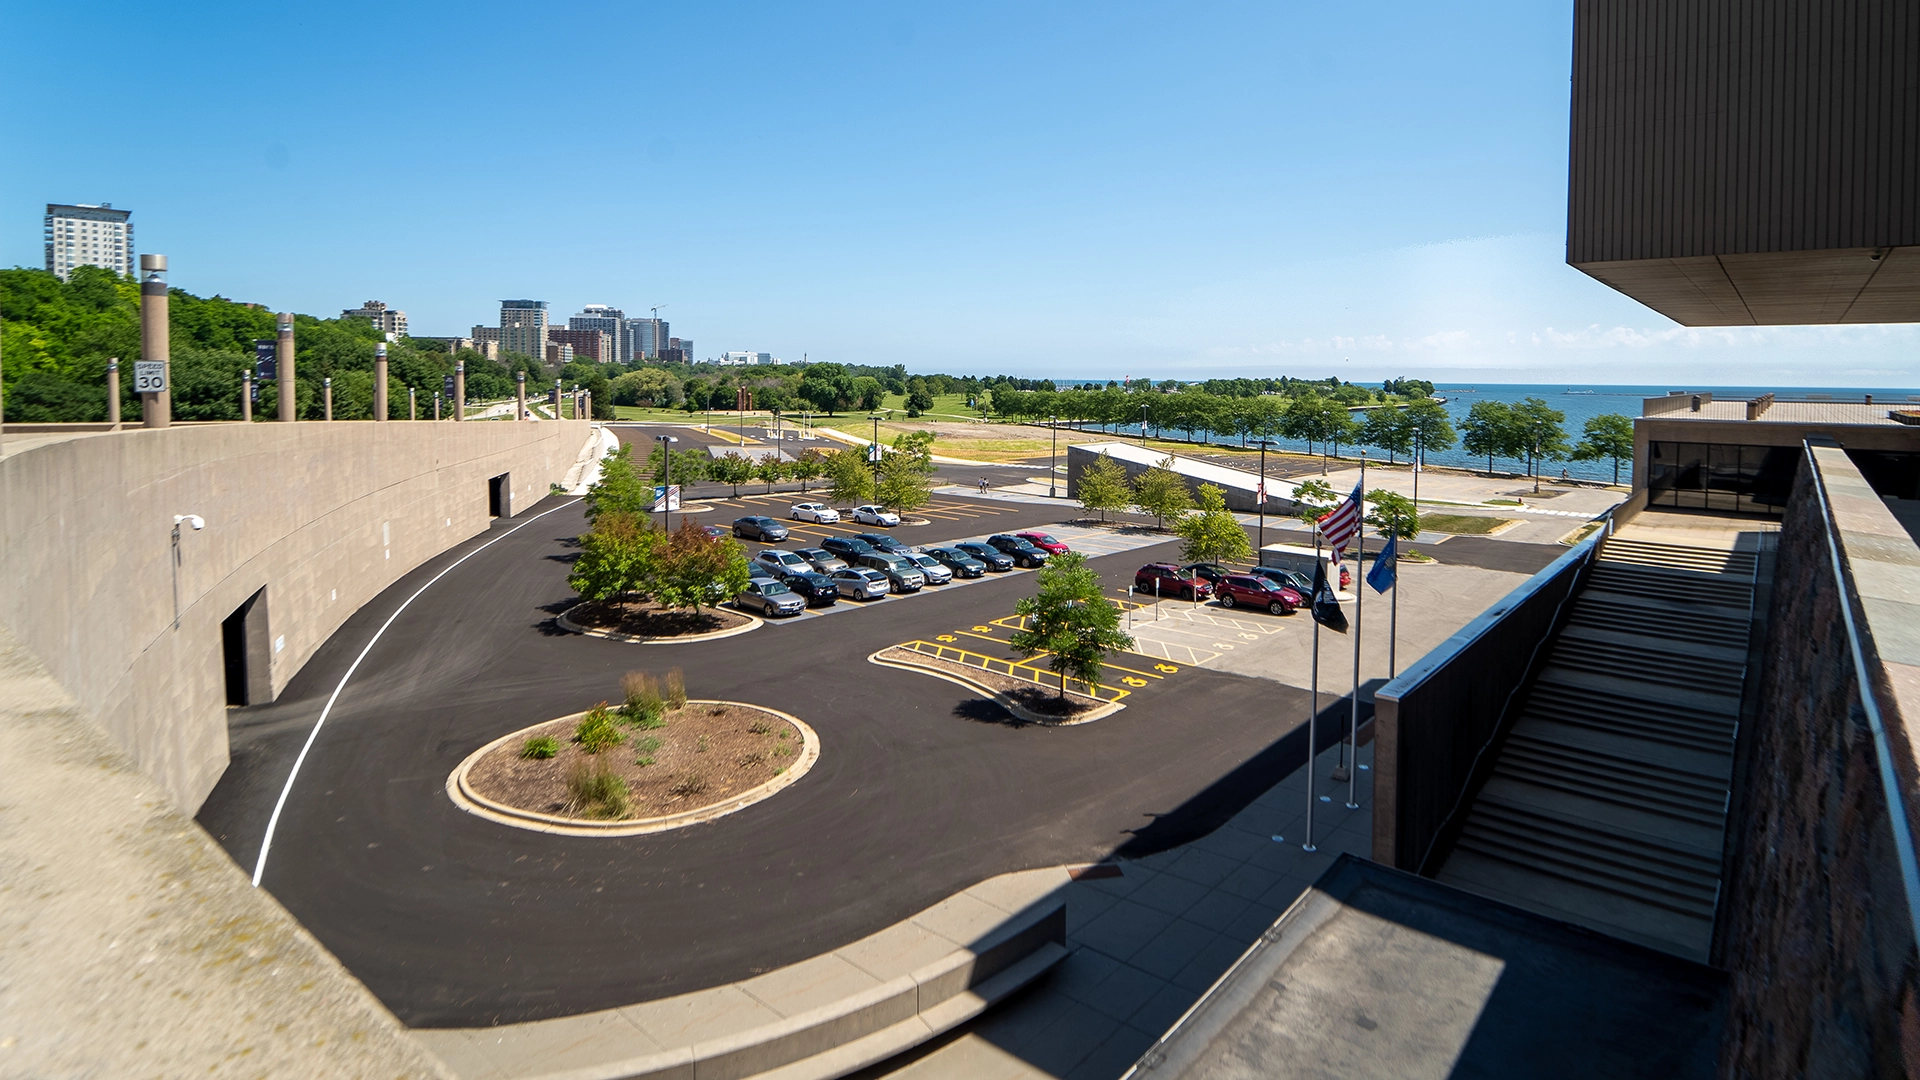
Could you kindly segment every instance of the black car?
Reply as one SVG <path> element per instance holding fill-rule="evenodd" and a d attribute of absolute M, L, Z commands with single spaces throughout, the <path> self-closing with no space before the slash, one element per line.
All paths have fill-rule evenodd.
<path fill-rule="evenodd" d="M 926 550 L 925 554 L 949 569 L 956 578 L 973 578 L 982 576 L 987 570 L 986 563 L 954 547 L 937 547 Z"/>
<path fill-rule="evenodd" d="M 816 607 L 833 606 L 839 595 L 837 589 L 829 577 L 816 571 L 790 571 L 778 576 L 794 593 L 804 598 L 809 606 Z"/>
<path fill-rule="evenodd" d="M 775 519 L 763 516 L 748 516 L 734 520 L 731 527 L 733 535 L 737 538 L 749 538 L 765 542 L 777 542 L 786 540 L 790 535 L 787 526 Z"/>
<path fill-rule="evenodd" d="M 954 545 L 952 548 L 984 564 L 988 570 L 995 572 L 1010 571 L 1015 566 L 1013 558 L 984 543 L 971 542 Z"/>
<path fill-rule="evenodd" d="M 912 552 L 910 546 L 887 534 L 864 533 L 855 535 L 851 538 L 864 542 L 876 551 L 904 555 Z"/>
<path fill-rule="evenodd" d="M 1204 563 L 1194 563 L 1180 567 L 1180 572 L 1183 576 L 1199 578 L 1206 581 L 1217 589 L 1223 581 L 1231 572 L 1218 564 Z"/>
<path fill-rule="evenodd" d="M 1047 561 L 1048 553 L 1025 539 L 1007 534 L 998 534 L 989 538 L 986 544 L 1013 559 L 1016 565 L 1029 568 L 1042 566 Z"/>
<path fill-rule="evenodd" d="M 1292 589 L 1304 597 L 1310 598 L 1313 592 L 1313 580 L 1311 576 L 1292 570 L 1280 567 L 1256 566 L 1247 571 L 1252 575 L 1267 578 L 1284 587 Z"/>
<path fill-rule="evenodd" d="M 855 538 L 834 536 L 822 541 L 821 548 L 853 565 L 859 555 L 870 553 L 874 550 L 872 546 L 864 541 Z"/>

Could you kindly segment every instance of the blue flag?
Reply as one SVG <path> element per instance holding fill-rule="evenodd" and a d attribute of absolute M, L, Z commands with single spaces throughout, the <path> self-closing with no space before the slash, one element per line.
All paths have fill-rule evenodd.
<path fill-rule="evenodd" d="M 1396 585 L 1397 571 L 1397 537 L 1390 537 L 1378 554 L 1374 564 L 1367 574 L 1367 583 L 1379 593 L 1383 593 Z"/>

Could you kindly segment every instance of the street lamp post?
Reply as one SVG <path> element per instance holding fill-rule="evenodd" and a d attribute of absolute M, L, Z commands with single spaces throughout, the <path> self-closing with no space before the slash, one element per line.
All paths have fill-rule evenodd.
<path fill-rule="evenodd" d="M 873 437 L 869 452 L 873 470 L 873 499 L 877 504 L 879 497 L 880 469 L 880 459 L 881 455 L 877 429 L 879 415 L 875 413 L 869 415 L 873 422 Z"/>
<path fill-rule="evenodd" d="M 1058 431 L 1057 425 L 1058 420 L 1057 415 L 1052 418 L 1052 438 L 1053 442 L 1052 457 L 1050 462 L 1049 493 L 1050 497 L 1056 497 L 1055 486 L 1055 477 L 1057 473 L 1058 455 L 1057 437 Z"/>
<path fill-rule="evenodd" d="M 174 515 L 171 538 L 172 554 L 172 588 L 174 613 L 173 628 L 177 631 L 180 626 L 180 609 L 178 579 L 181 560 L 181 527 L 184 523 L 196 532 L 205 528 L 205 521 L 198 514 Z"/>
<path fill-rule="evenodd" d="M 1142 408 L 1142 446 L 1144 450 L 1147 446 L 1147 434 L 1148 406 L 1143 403 Z"/>
<path fill-rule="evenodd" d="M 677 441 L 677 438 L 669 435 L 659 435 L 655 437 L 663 449 L 663 465 L 662 504 L 665 515 L 664 526 L 670 533 L 671 529 L 671 444 Z"/>
<path fill-rule="evenodd" d="M 1258 565 L 1258 551 L 1264 547 L 1264 529 L 1265 509 L 1267 500 L 1265 458 L 1267 450 L 1272 443 L 1270 439 L 1262 438 L 1255 443 L 1259 449 L 1259 476 L 1256 486 L 1256 497 L 1258 516 L 1258 538 L 1256 546 L 1256 565 Z"/>

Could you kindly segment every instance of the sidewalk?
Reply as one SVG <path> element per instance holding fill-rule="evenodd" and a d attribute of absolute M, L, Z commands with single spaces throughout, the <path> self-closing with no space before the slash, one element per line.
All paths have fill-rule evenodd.
<path fill-rule="evenodd" d="M 1213 833 L 1184 846 L 1118 866 L 1119 876 L 1077 879 L 1066 888 L 1069 955 L 1046 978 L 960 1029 L 957 1036 L 907 1060 L 906 1056 L 854 1075 L 869 1080 L 884 1076 L 902 1080 L 1112 1080 L 1122 1075 L 1342 853 L 1369 855 L 1371 842 L 1371 745 L 1362 745 L 1356 782 L 1358 809 L 1346 809 L 1347 786 L 1326 780 L 1340 751 L 1330 748 L 1315 761 L 1317 794 L 1332 797 L 1315 807 L 1315 853 L 1302 851 L 1306 806 L 1306 769 L 1298 769 Z"/>

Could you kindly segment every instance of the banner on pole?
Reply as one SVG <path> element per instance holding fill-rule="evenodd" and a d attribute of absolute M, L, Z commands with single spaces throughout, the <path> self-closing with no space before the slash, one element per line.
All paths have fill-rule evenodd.
<path fill-rule="evenodd" d="M 655 484 L 653 512 L 676 511 L 681 509 L 681 485 L 663 486 Z"/>
<path fill-rule="evenodd" d="M 1397 578 L 1397 537 L 1390 537 L 1376 557 L 1374 565 L 1368 572 L 1366 576 L 1367 583 L 1379 593 L 1384 593 L 1395 585 Z"/>
<path fill-rule="evenodd" d="M 1327 577 L 1325 565 L 1317 560 L 1311 614 L 1315 622 L 1339 633 L 1345 633 L 1348 627 L 1347 620 Z"/>

